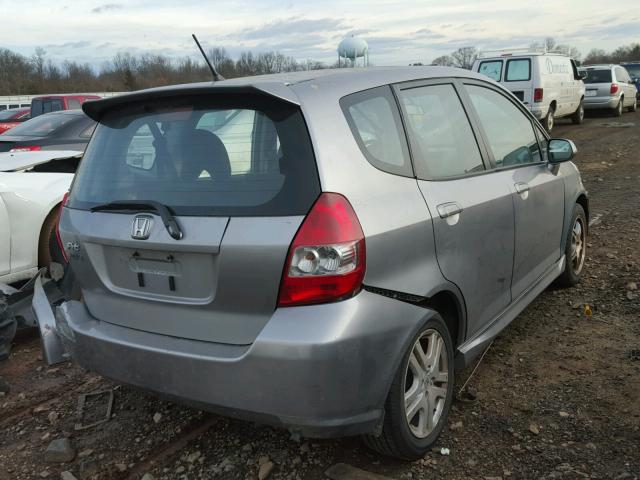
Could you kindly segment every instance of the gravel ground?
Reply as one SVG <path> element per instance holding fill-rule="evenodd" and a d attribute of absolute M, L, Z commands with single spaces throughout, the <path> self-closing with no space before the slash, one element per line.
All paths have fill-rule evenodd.
<path fill-rule="evenodd" d="M 219 479 L 322 479 L 328 467 L 343 462 L 366 471 L 341 478 L 373 479 L 375 474 L 397 479 L 551 479 L 555 478 L 640 479 L 640 290 L 640 248 L 640 112 L 615 119 L 602 115 L 590 116 L 580 128 L 560 120 L 553 135 L 573 139 L 580 151 L 576 160 L 591 198 L 592 225 L 584 281 L 576 288 L 565 290 L 548 289 L 497 338 L 468 384 L 477 393 L 475 401 L 456 401 L 448 425 L 433 452 L 413 464 L 386 459 L 368 451 L 357 438 L 326 441 L 294 441 L 285 431 L 219 417 L 158 399 L 124 386 L 119 386 L 70 364 L 49 368 L 42 361 L 37 337 L 27 335 L 18 339 L 11 359 L 0 364 L 0 374 L 11 386 L 11 392 L 0 396 L 0 479 L 56 478 L 101 479 Z M 115 389 L 112 419 L 95 427 L 77 431 L 78 394 Z M 87 401 L 85 423 L 105 417 L 107 394 Z M 46 451 L 52 440 L 69 438 L 71 451 L 54 452 Z M 458 374 L 458 389 L 472 372 L 468 369 Z M 67 463 L 51 463 L 49 459 L 75 458 Z M 441 455 L 441 446 L 450 449 L 449 455 Z M 593 315 L 585 315 L 586 304 Z"/>

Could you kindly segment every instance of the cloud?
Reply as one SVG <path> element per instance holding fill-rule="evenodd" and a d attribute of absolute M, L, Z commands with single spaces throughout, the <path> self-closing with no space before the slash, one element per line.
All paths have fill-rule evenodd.
<path fill-rule="evenodd" d="M 94 13 L 99 14 L 110 11 L 119 10 L 125 7 L 121 4 L 112 3 L 108 3 L 91 9 L 91 12 Z"/>
<path fill-rule="evenodd" d="M 240 30 L 229 36 L 245 40 L 259 40 L 270 39 L 287 36 L 302 35 L 306 36 L 321 33 L 326 35 L 334 31 L 347 29 L 350 26 L 340 19 L 330 18 L 324 18 L 310 19 L 299 17 L 291 17 L 270 22 L 257 27 Z"/>
<path fill-rule="evenodd" d="M 60 44 L 48 44 L 43 47 L 45 48 L 55 50 L 74 49 L 85 48 L 90 46 L 93 44 L 89 41 L 77 41 L 73 42 L 68 42 Z"/>

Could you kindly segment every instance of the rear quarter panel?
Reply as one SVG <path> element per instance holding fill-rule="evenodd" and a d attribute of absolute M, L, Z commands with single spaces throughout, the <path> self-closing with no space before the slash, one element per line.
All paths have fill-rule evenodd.
<path fill-rule="evenodd" d="M 415 179 L 391 174 L 379 170 L 367 161 L 354 138 L 338 101 L 327 102 L 321 86 L 308 82 L 296 86 L 305 100 L 301 107 L 307 122 L 316 157 L 322 191 L 341 193 L 346 196 L 354 208 L 365 234 L 367 253 L 367 268 L 364 281 L 366 285 L 421 296 L 428 296 L 447 286 L 454 287 L 444 279 L 436 262 L 432 220 Z"/>
<path fill-rule="evenodd" d="M 7 209 L 9 220 L 11 249 L 11 274 L 37 267 L 38 257 L 38 244 L 43 223 L 48 214 L 60 203 L 64 194 L 69 188 L 74 175 L 63 173 L 7 172 L 0 172 L 0 193 Z"/>

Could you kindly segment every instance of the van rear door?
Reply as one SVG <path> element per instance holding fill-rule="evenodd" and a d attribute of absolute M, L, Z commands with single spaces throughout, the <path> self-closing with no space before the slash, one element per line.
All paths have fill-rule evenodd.
<path fill-rule="evenodd" d="M 507 88 L 522 102 L 526 105 L 531 105 L 533 102 L 533 93 L 534 89 L 533 74 L 534 66 L 531 57 L 518 57 L 514 58 L 508 58 L 505 63 L 503 85 Z"/>
<path fill-rule="evenodd" d="M 321 192 L 311 142 L 299 107 L 265 95 L 227 94 L 149 98 L 110 109 L 103 114 L 85 154 L 60 222 L 61 236 L 80 285 L 87 309 L 98 320 L 157 334 L 228 344 L 251 344 L 276 309 L 279 286 L 289 246 L 304 217 Z"/>

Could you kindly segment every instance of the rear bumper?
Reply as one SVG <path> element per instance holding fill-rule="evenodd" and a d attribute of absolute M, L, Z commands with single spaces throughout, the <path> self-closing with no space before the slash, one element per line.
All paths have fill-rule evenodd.
<path fill-rule="evenodd" d="M 621 97 L 612 97 L 609 96 L 605 97 L 584 97 L 584 109 L 612 109 L 617 107 Z"/>
<path fill-rule="evenodd" d="M 244 347 L 182 339 L 135 330 L 96 320 L 82 303 L 72 301 L 61 304 L 55 311 L 55 329 L 67 352 L 81 366 L 122 383 L 130 384 L 197 407 L 230 416 L 281 426 L 307 437 L 327 437 L 353 435 L 372 432 L 381 424 L 385 399 L 394 374 L 414 333 L 435 312 L 364 291 L 352 299 L 332 304 L 278 309 L 253 344 Z M 34 310 L 41 311 L 44 305 L 35 306 Z"/>
<path fill-rule="evenodd" d="M 530 104 L 528 106 L 532 114 L 539 120 L 544 118 L 547 114 L 548 110 L 548 106 L 544 106 L 536 104 Z"/>

